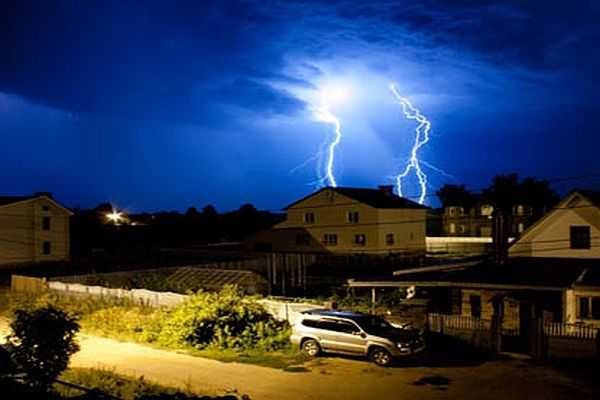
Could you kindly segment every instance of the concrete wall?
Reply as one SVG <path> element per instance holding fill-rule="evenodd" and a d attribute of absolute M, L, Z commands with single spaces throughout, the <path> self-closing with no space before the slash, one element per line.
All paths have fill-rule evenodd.
<path fill-rule="evenodd" d="M 549 257 L 572 258 L 600 258 L 600 210 L 583 198 L 569 197 L 547 216 L 530 230 L 525 233 L 509 250 L 509 255 L 519 257 Z M 587 249 L 570 249 L 570 226 L 590 226 L 591 248 Z"/>
<path fill-rule="evenodd" d="M 312 196 L 288 209 L 286 221 L 276 226 L 275 234 L 286 235 L 285 230 L 304 230 L 311 236 L 311 247 L 315 246 L 321 250 L 336 253 L 376 253 L 383 254 L 393 252 L 425 252 L 426 209 L 377 209 L 330 190 L 325 190 Z M 337 245 L 323 245 L 323 238 L 325 234 L 337 234 Z M 363 233 L 366 237 L 366 244 L 362 246 L 354 243 L 354 236 Z M 348 221 L 348 212 L 359 212 L 359 223 L 353 223 Z M 314 213 L 316 221 L 312 224 L 303 222 L 305 213 Z M 394 234 L 394 244 L 388 245 L 385 238 L 388 233 Z M 284 246 L 289 246 L 293 239 L 289 237 L 285 239 L 281 236 Z M 276 239 L 273 243 L 273 251 L 283 251 L 275 246 L 279 244 Z M 293 244 L 294 250 L 302 250 L 299 245 Z"/>
<path fill-rule="evenodd" d="M 586 339 L 562 337 L 547 337 L 547 356 L 551 358 L 575 359 L 590 358 L 595 358 L 600 354 L 598 350 L 598 339 Z"/>
<path fill-rule="evenodd" d="M 70 248 L 69 219 L 70 214 L 53 202 L 44 197 L 34 199 L 11 204 L 0 207 L 0 265 L 50 261 L 63 261 L 69 259 Z M 50 231 L 42 230 L 42 217 L 50 217 Z M 51 254 L 45 256 L 43 249 L 43 242 L 50 242 Z M 48 207 L 48 211 L 43 210 L 44 205 Z"/>

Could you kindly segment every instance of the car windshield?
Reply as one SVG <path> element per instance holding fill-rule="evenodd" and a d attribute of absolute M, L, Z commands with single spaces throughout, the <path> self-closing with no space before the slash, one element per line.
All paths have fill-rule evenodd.
<path fill-rule="evenodd" d="M 362 329 L 368 333 L 375 333 L 392 328 L 392 326 L 384 319 L 380 317 L 376 316 L 365 316 L 354 319 L 362 328 Z"/>

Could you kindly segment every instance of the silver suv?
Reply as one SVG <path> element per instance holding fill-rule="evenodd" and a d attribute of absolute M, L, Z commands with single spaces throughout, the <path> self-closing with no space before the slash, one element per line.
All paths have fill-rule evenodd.
<path fill-rule="evenodd" d="M 293 328 L 291 339 L 292 343 L 299 346 L 303 352 L 312 357 L 316 356 L 323 352 L 329 352 L 352 355 L 361 355 L 366 356 L 377 365 L 385 366 L 391 363 L 393 359 L 413 355 L 424 350 L 425 344 L 421 333 L 415 329 L 396 328 L 381 317 L 366 314 L 333 310 L 319 310 L 308 310 L 301 314 Z"/>

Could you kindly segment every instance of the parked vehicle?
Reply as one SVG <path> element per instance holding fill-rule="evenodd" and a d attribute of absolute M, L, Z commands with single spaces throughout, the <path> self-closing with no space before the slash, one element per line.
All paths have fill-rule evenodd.
<path fill-rule="evenodd" d="M 395 359 L 415 355 L 425 349 L 425 342 L 420 331 L 412 328 L 404 329 L 395 327 L 381 317 L 360 313 L 318 309 L 305 311 L 293 327 L 291 339 L 292 343 L 299 346 L 305 354 L 314 357 L 323 352 L 365 356 L 379 366 L 387 366 Z"/>

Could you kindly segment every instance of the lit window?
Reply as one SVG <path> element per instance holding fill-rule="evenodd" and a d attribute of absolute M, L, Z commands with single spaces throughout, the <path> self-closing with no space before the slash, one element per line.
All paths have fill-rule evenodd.
<path fill-rule="evenodd" d="M 347 217 L 347 221 L 351 223 L 359 223 L 359 212 L 355 211 L 350 211 L 352 212 L 348 212 Z"/>
<path fill-rule="evenodd" d="M 518 233 L 522 233 L 524 230 L 524 224 L 522 223 L 518 223 L 517 230 Z"/>
<path fill-rule="evenodd" d="M 449 226 L 449 233 L 454 234 L 456 233 L 456 225 L 454 223 L 450 223 Z"/>
<path fill-rule="evenodd" d="M 50 217 L 43 217 L 42 220 L 42 230 L 47 231 L 51 230 L 51 221 Z"/>
<path fill-rule="evenodd" d="M 571 249 L 590 249 L 591 247 L 590 226 L 570 226 L 570 245 Z"/>
<path fill-rule="evenodd" d="M 389 233 L 387 234 L 386 235 L 386 245 L 390 246 L 395 244 L 395 238 L 393 233 Z"/>
<path fill-rule="evenodd" d="M 338 239 L 337 234 L 333 233 L 328 233 L 330 234 L 324 234 L 323 239 L 323 244 L 327 246 L 336 246 L 338 243 Z"/>
<path fill-rule="evenodd" d="M 356 234 L 354 237 L 354 244 L 358 246 L 365 246 L 366 244 L 366 235 L 364 234 Z"/>
<path fill-rule="evenodd" d="M 581 319 L 589 319 L 600 320 L 600 297 L 595 296 L 589 297 L 577 297 L 577 317 Z"/>
<path fill-rule="evenodd" d="M 304 222 L 307 224 L 314 224 L 315 222 L 315 216 L 313 212 L 308 212 L 304 214 Z"/>
<path fill-rule="evenodd" d="M 482 205 L 480 209 L 481 216 L 491 216 L 493 212 L 494 209 L 493 206 L 492 206 L 488 204 L 484 204 L 486 205 Z"/>
<path fill-rule="evenodd" d="M 44 255 L 50 255 L 51 253 L 51 242 L 47 241 L 46 240 L 43 244 L 42 251 Z"/>

